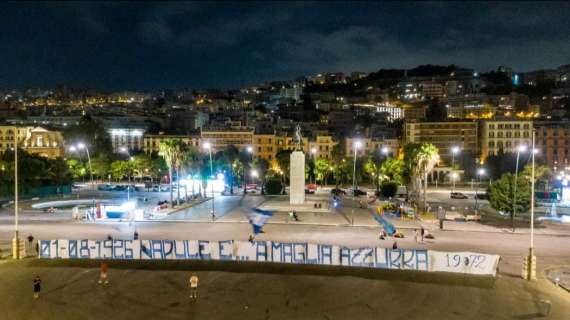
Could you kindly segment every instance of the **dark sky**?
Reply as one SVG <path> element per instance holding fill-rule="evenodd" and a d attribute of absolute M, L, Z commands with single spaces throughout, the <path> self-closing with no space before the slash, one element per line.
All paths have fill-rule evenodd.
<path fill-rule="evenodd" d="M 62 83 L 106 89 L 145 89 L 171 87 L 236 87 L 268 80 L 291 79 L 301 75 L 338 71 L 372 71 L 382 68 L 412 67 L 421 64 L 456 64 L 473 67 L 480 71 L 493 69 L 500 65 L 512 66 L 518 72 L 570 63 L 570 3 L 454 2 L 397 2 L 381 3 L 363 2 L 225 3 L 221 2 L 171 3 L 54 2 L 42 3 L 0 3 L 0 87 L 51 86 Z"/>

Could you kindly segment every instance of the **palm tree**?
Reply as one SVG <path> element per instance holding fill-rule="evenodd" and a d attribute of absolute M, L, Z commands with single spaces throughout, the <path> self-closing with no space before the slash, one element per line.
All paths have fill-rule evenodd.
<path fill-rule="evenodd" d="M 423 179 L 423 207 L 426 208 L 427 174 L 432 171 L 439 159 L 438 149 L 432 143 L 410 143 L 404 146 L 404 157 L 405 171 L 411 185 L 412 193 L 414 197 L 419 198 L 418 192 L 421 192 L 422 186 L 422 177 Z"/>
<path fill-rule="evenodd" d="M 197 165 L 199 165 L 199 160 L 200 156 L 198 150 L 193 146 L 189 145 L 184 149 L 182 163 L 186 176 L 189 172 L 193 177 L 195 172 Z M 192 190 L 191 194 L 194 196 L 194 184 L 192 178 Z M 186 185 L 185 191 L 186 195 L 186 199 L 188 199 L 188 191 Z"/>
<path fill-rule="evenodd" d="M 173 169 L 177 169 L 180 167 L 182 160 L 182 156 L 184 147 L 184 143 L 179 139 L 166 139 L 160 142 L 159 149 L 159 155 L 163 157 L 168 167 L 169 172 L 170 198 L 170 203 L 173 204 L 172 178 Z M 177 204 L 179 204 L 179 187 L 178 189 L 178 193 Z"/>
<path fill-rule="evenodd" d="M 233 189 L 235 173 L 234 170 L 234 165 L 239 155 L 239 151 L 237 147 L 233 145 L 228 145 L 224 151 L 223 149 L 223 157 L 225 161 L 226 161 L 229 168 L 230 176 L 230 194 L 234 195 L 233 194 Z"/>

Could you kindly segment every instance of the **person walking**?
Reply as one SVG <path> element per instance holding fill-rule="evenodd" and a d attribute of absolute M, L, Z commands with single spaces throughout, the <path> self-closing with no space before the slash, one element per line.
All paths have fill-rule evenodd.
<path fill-rule="evenodd" d="M 421 230 L 421 241 L 423 244 L 424 240 L 425 230 L 422 225 Z"/>
<path fill-rule="evenodd" d="M 38 274 L 34 279 L 33 282 L 33 295 L 34 299 L 40 298 L 39 297 L 39 296 L 41 289 L 41 280 Z"/>
<path fill-rule="evenodd" d="M 198 276 L 196 274 L 192 274 L 189 280 L 190 294 L 190 298 L 193 299 L 197 299 L 198 282 L 199 282 Z"/>
<path fill-rule="evenodd" d="M 415 243 L 418 243 L 419 233 L 420 232 L 416 229 L 414 229 L 414 239 Z"/>
<path fill-rule="evenodd" d="M 100 268 L 100 277 L 98 281 L 99 284 L 107 284 L 109 283 L 108 278 L 108 267 L 107 263 L 103 262 L 102 261 Z"/>

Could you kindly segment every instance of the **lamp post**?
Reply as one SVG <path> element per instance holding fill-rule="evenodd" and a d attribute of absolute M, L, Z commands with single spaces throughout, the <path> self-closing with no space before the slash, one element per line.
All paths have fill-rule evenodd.
<path fill-rule="evenodd" d="M 314 158 L 317 151 L 315 147 L 311 148 L 310 153 L 311 151 L 311 159 L 313 163 L 313 168 L 312 172 L 313 174 L 313 178 L 315 181 L 316 184 L 316 180 L 314 176 L 314 167 L 315 165 L 314 160 L 315 162 Z M 309 180 L 309 183 L 311 183 L 311 180 Z"/>
<path fill-rule="evenodd" d="M 457 175 L 456 175 L 454 171 L 455 155 L 456 154 L 460 152 L 460 148 L 456 146 L 455 146 L 451 148 L 452 154 L 452 163 L 451 167 L 452 175 L 452 187 L 451 192 L 453 193 L 455 189 L 455 184 Z"/>
<path fill-rule="evenodd" d="M 517 148 L 517 155 L 516 160 L 515 175 L 513 191 L 513 210 L 511 218 L 512 226 L 512 231 L 515 232 L 515 222 L 516 206 L 517 190 L 518 170 L 520 154 L 522 152 L 526 152 L 527 148 L 526 145 L 519 145 Z"/>
<path fill-rule="evenodd" d="M 18 190 L 18 129 L 19 128 L 15 127 L 14 140 L 14 160 L 15 162 L 14 167 L 15 173 L 15 178 L 14 187 L 15 185 L 14 194 L 14 206 L 15 210 L 14 233 L 14 237 L 12 241 L 12 255 L 14 259 L 18 259 L 22 258 L 20 249 L 19 226 L 19 200 L 18 195 L 19 197 Z"/>
<path fill-rule="evenodd" d="M 355 203 L 356 183 L 355 175 L 356 171 L 356 163 L 357 151 L 361 146 L 362 143 L 360 141 L 356 140 L 353 145 L 354 152 L 353 167 L 353 181 L 352 196 L 353 204 L 351 214 L 351 224 L 354 225 L 354 209 Z"/>
<path fill-rule="evenodd" d="M 485 176 L 485 170 L 484 168 L 480 168 L 477 170 L 478 182 L 478 183 L 475 190 L 475 210 L 477 215 L 479 214 L 478 205 L 478 189 L 481 182 L 481 178 L 484 174 Z"/>
<path fill-rule="evenodd" d="M 535 154 L 538 152 L 535 148 L 535 132 L 533 129 L 532 138 L 532 162 L 531 185 L 531 205 L 530 210 L 531 210 L 530 233 L 530 244 L 528 260 L 528 268 L 526 277 L 528 281 L 536 280 L 536 258 L 534 255 L 534 204 L 535 176 Z"/>
<path fill-rule="evenodd" d="M 81 142 L 76 145 L 77 146 L 71 145 L 69 149 L 72 152 L 76 152 L 74 151 L 85 149 L 87 155 L 89 168 L 90 176 L 90 181 L 93 191 L 95 191 L 94 183 L 93 180 L 92 167 L 91 163 L 89 150 L 86 144 Z M 95 200 L 93 196 L 92 201 L 93 210 L 95 210 Z"/>
<path fill-rule="evenodd" d="M 247 181 L 246 168 L 246 164 L 244 164 L 243 172 L 244 186 L 244 194 L 247 194 Z M 249 159 L 250 163 L 252 161 L 253 149 L 251 146 L 247 146 L 246 151 L 249 155 Z"/>
<path fill-rule="evenodd" d="M 89 167 L 90 177 L 90 181 L 92 188 L 94 187 L 92 170 L 92 166 L 91 163 L 89 150 L 85 143 L 78 143 L 77 145 L 77 149 L 81 150 L 84 149 L 86 150 L 86 155 L 87 153 Z"/>
<path fill-rule="evenodd" d="M 207 142 L 205 143 L 204 144 L 204 148 L 209 151 L 210 169 L 211 177 L 214 177 L 213 171 L 212 154 L 212 148 L 211 143 Z M 209 183 L 211 184 L 212 200 L 212 211 L 211 213 L 213 222 L 215 219 L 215 204 L 214 185 L 213 180 Z"/>

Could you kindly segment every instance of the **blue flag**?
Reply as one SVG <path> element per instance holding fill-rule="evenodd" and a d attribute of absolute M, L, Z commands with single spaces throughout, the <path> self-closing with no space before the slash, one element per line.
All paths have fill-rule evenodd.
<path fill-rule="evenodd" d="M 373 217 L 377 222 L 383 226 L 385 232 L 390 236 L 394 235 L 396 231 L 396 229 L 393 224 L 383 217 L 380 214 L 373 210 L 372 213 Z"/>
<path fill-rule="evenodd" d="M 253 231 L 256 235 L 262 232 L 263 227 L 269 219 L 273 216 L 273 212 L 259 209 L 253 209 L 253 210 L 248 216 L 249 221 L 253 228 Z"/>

